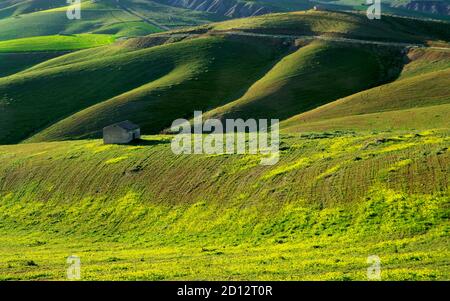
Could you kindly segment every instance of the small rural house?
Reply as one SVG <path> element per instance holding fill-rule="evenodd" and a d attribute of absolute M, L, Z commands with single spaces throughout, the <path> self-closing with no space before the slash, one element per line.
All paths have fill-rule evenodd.
<path fill-rule="evenodd" d="M 103 128 L 103 136 L 104 144 L 126 144 L 132 141 L 140 138 L 140 127 L 137 125 L 127 120 Z"/>

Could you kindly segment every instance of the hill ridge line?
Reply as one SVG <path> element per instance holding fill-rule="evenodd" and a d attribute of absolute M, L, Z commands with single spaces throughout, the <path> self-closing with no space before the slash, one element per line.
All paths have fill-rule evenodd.
<path fill-rule="evenodd" d="M 440 50 L 450 50 L 450 47 L 427 46 L 423 44 L 413 43 L 399 42 L 395 42 L 377 41 L 360 39 L 337 37 L 330 37 L 318 35 L 296 35 L 274 34 L 266 34 L 245 32 L 233 31 L 223 32 L 215 31 L 200 34 L 184 33 L 178 33 L 172 34 L 168 33 L 160 34 L 156 34 L 157 37 L 178 38 L 198 37 L 206 35 L 231 35 L 252 37 L 273 38 L 282 39 L 289 38 L 294 39 L 317 40 L 322 40 L 332 42 L 337 42 L 352 43 L 385 46 L 398 47 L 421 48 Z"/>

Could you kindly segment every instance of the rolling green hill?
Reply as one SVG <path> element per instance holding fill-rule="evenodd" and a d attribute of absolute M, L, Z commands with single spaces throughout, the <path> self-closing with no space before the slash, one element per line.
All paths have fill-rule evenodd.
<path fill-rule="evenodd" d="M 311 11 L 307 13 L 278 14 L 215 24 L 124 41 L 108 46 L 68 54 L 40 64 L 18 74 L 0 79 L 1 111 L 0 142 L 5 143 L 17 143 L 33 136 L 29 141 L 39 141 L 99 137 L 103 126 L 125 119 L 130 119 L 140 124 L 144 133 L 158 133 L 169 127 L 173 120 L 181 117 L 190 118 L 195 110 L 209 111 L 208 116 L 227 117 L 272 117 L 284 120 L 322 105 L 393 80 L 399 75 L 406 59 L 405 43 L 411 39 L 410 32 L 417 31 L 413 40 L 425 42 L 430 38 L 449 40 L 442 30 L 449 24 L 429 21 L 425 27 L 411 19 L 393 18 L 373 28 L 355 14 Z M 441 65 L 440 73 L 428 74 L 418 67 L 414 71 L 425 79 L 436 77 L 440 87 L 436 97 L 444 96 L 439 103 L 431 101 L 429 105 L 445 103 L 447 98 L 445 65 Z M 299 37 L 308 31 L 328 36 L 328 40 L 318 41 Z M 397 105 L 405 95 L 390 106 L 395 110 L 412 107 Z M 376 39 L 397 41 L 377 44 Z M 288 33 L 293 36 L 279 36 L 280 32 Z M 415 80 L 403 79 L 413 85 Z M 261 35 L 248 32 L 268 32 Z M 357 40 L 356 36 L 371 40 Z M 46 92 L 50 88 L 54 91 L 50 95 Z M 420 100 L 408 99 L 412 103 Z"/>
<path fill-rule="evenodd" d="M 351 115 L 326 119 L 319 119 L 312 121 L 302 122 L 302 119 L 295 117 L 282 123 L 282 131 L 291 133 L 298 132 L 323 132 L 340 130 L 343 131 L 355 131 L 370 132 L 376 130 L 395 131 L 397 130 L 408 131 L 416 129 L 445 128 L 449 127 L 448 117 L 450 108 L 449 104 L 438 105 L 422 107 L 416 107 L 407 109 L 391 110 L 383 112 L 370 113 L 357 115 Z"/>
<path fill-rule="evenodd" d="M 173 36 L 208 30 L 205 34 L 171 39 L 158 35 L 124 41 L 116 45 L 77 52 L 48 61 L 15 75 L 0 80 L 0 91 L 3 107 L 1 122 L 0 139 L 3 143 L 15 143 L 36 134 L 30 141 L 56 140 L 99 136 L 101 128 L 118 120 L 129 119 L 139 123 L 145 133 L 157 133 L 170 126 L 171 122 L 178 117 L 190 117 L 195 109 L 209 111 L 209 116 L 258 117 L 273 117 L 285 119 L 335 100 L 395 79 L 403 65 L 401 46 L 380 46 L 362 43 L 356 44 L 338 40 L 311 42 L 307 40 L 275 35 L 239 35 L 234 27 L 237 21 L 243 30 L 247 30 L 249 22 L 256 24 L 252 30 L 272 32 L 289 26 L 290 33 L 305 34 L 304 25 L 320 34 L 328 33 L 333 36 L 337 28 L 342 28 L 341 35 L 355 38 L 365 25 L 357 23 L 361 16 L 344 13 L 310 12 L 304 13 L 280 14 L 215 24 L 208 29 L 203 26 L 188 30 L 174 32 Z M 414 26 L 416 20 L 394 19 L 366 32 L 371 36 L 379 31 L 381 40 L 389 39 L 386 26 L 399 29 L 395 39 L 400 40 L 402 31 L 406 40 L 413 28 L 406 28 L 405 22 L 410 22 L 409 26 Z M 429 37 L 439 38 L 443 25 L 431 22 L 425 29 L 421 28 L 423 42 Z M 44 82 L 51 85 L 54 92 L 49 96 Z M 35 102 L 45 98 L 46 102 Z M 439 93 L 446 94 L 446 88 Z M 341 59 L 333 60 L 334 55 Z M 222 32 L 228 28 L 231 32 Z M 416 40 L 422 36 L 416 34 Z"/>
<path fill-rule="evenodd" d="M 29 13 L 37 12 L 38 11 L 51 9 L 59 7 L 63 7 L 67 6 L 67 0 L 9 0 L 5 0 L 0 3 L 0 19 L 8 17 L 21 15 Z"/>
<path fill-rule="evenodd" d="M 162 29 L 154 25 L 145 22 L 140 18 L 120 9 L 105 3 L 93 3 L 85 0 L 82 4 L 82 16 L 80 20 L 69 20 L 66 15 L 67 6 L 24 14 L 16 15 L 11 17 L 0 19 L 0 40 L 8 40 L 29 37 L 44 36 L 62 34 L 97 33 L 114 34 L 120 36 L 137 36 L 162 31 Z"/>
<path fill-rule="evenodd" d="M 241 0 L 237 1 L 231 0 L 184 1 L 154 0 L 98 0 L 94 2 L 90 0 L 83 0 L 82 10 L 83 14 L 82 20 L 70 21 L 64 16 L 68 6 L 65 0 L 7 0 L 0 2 L 0 26 L 4 32 L 0 36 L 0 40 L 44 35 L 83 33 L 97 31 L 101 33 L 118 34 L 122 36 L 135 36 L 144 35 L 156 31 L 203 24 L 210 22 L 270 13 L 295 11 L 311 9 L 318 1 L 321 8 L 340 11 L 359 10 L 365 11 L 367 7 L 355 0 L 331 1 L 275 0 Z M 430 11 L 417 11 L 403 7 L 398 1 L 388 1 L 383 7 L 383 13 L 391 13 L 419 18 L 433 18 L 449 20 L 448 14 L 430 8 Z M 16 30 L 20 28 L 26 29 L 26 31 Z M 384 14 L 384 18 L 390 17 Z"/>
<path fill-rule="evenodd" d="M 225 19 L 213 14 L 168 6 L 152 1 L 123 0 L 119 2 L 115 0 L 102 0 L 97 1 L 83 0 L 81 7 L 81 20 L 69 20 L 66 15 L 68 8 L 66 0 L 21 0 L 19 1 L 7 1 L 0 6 L 0 40 L 18 39 L 18 38 L 64 34 L 98 33 L 111 34 L 123 37 L 140 36 L 173 28 L 197 25 Z"/>
<path fill-rule="evenodd" d="M 389 80 L 388 70 L 395 72 L 401 69 L 401 55 L 399 50 L 385 51 L 350 45 L 326 42 L 313 42 L 281 60 L 276 66 L 250 88 L 243 97 L 224 106 L 208 112 L 208 116 L 221 119 L 252 118 L 275 118 L 283 120 L 300 112 L 304 112 L 345 95 L 349 95 Z"/>
<path fill-rule="evenodd" d="M 381 81 L 383 67 L 378 64 L 382 59 L 366 51 L 347 47 L 332 46 L 326 43 L 318 43 L 302 48 L 279 62 L 266 74 L 248 89 L 241 99 L 208 112 L 207 116 L 230 118 L 236 117 L 243 118 L 268 118 L 273 117 L 286 118 L 315 107 L 322 103 L 369 87 Z M 223 75 L 225 65 L 233 71 L 235 62 L 242 59 L 244 53 L 240 51 L 240 57 L 236 57 L 236 61 L 224 62 L 222 56 L 215 52 L 219 60 L 210 62 L 208 72 L 200 74 L 194 82 L 183 80 L 180 74 L 170 73 L 164 78 L 79 112 L 36 135 L 31 141 L 55 140 L 78 137 L 100 136 L 99 130 L 112 122 L 117 118 L 137 120 L 145 132 L 155 133 L 167 128 L 177 116 L 190 116 L 195 108 L 206 111 L 219 105 L 202 99 L 216 98 L 217 92 L 223 89 L 232 95 L 238 96 L 248 88 L 248 83 L 237 90 L 234 81 L 220 81 L 220 89 L 204 83 L 217 81 L 215 73 Z M 353 77 L 347 78 L 340 82 L 336 81 L 333 89 L 324 89 L 330 81 L 323 77 L 334 78 L 349 70 L 353 70 Z M 256 69 L 261 76 L 271 65 L 262 64 Z M 165 104 L 175 100 L 181 105 L 174 108 L 167 108 Z M 339 63 L 335 64 L 329 60 L 330 53 L 339 58 Z M 256 39 L 255 44 L 264 47 L 262 41 Z M 178 86 L 173 85 L 174 81 L 181 81 L 182 85 Z M 279 99 L 279 103 L 273 103 L 272 99 Z M 315 74 L 311 79 L 306 73 Z M 204 84 L 200 94 L 198 87 Z M 229 110 L 235 110 L 239 112 L 234 114 Z M 166 88 L 167 85 L 172 85 L 170 89 Z M 239 70 L 243 69 L 240 62 Z M 225 84 L 230 87 L 225 90 Z M 159 89 L 156 95 L 154 90 Z M 369 72 L 370 67 L 373 71 Z"/>
<path fill-rule="evenodd" d="M 74 122 L 64 130 L 50 131 L 43 134 L 46 139 L 57 139 L 63 137 L 86 136 L 97 132 L 102 127 L 119 118 L 124 118 L 127 114 L 134 115 L 134 119 L 147 122 L 144 126 L 147 131 L 159 131 L 170 125 L 179 115 L 189 117 L 195 109 L 208 109 L 225 103 L 235 98 L 271 66 L 284 51 L 282 45 L 263 43 L 259 40 L 212 37 L 206 37 L 172 44 L 132 51 L 104 57 L 87 57 L 84 61 L 52 68 L 37 69 L 0 79 L 0 93 L 3 97 L 0 123 L 3 128 L 1 141 L 16 142 L 61 119 L 98 103 L 78 120 L 79 113 L 63 122 Z M 14 129 L 7 125 L 12 122 L 18 126 Z M 49 95 L 48 89 L 54 91 Z"/>
<path fill-rule="evenodd" d="M 67 53 L 68 52 L 36 52 L 32 53 L 0 53 L 0 77 L 11 75 L 27 69 L 38 64 Z"/>
<path fill-rule="evenodd" d="M 365 14 L 344 12 L 321 11 L 301 11 L 290 13 L 265 15 L 256 17 L 232 20 L 216 24 L 204 26 L 210 30 L 225 31 L 235 30 L 240 31 L 270 34 L 313 35 L 321 35 L 362 39 L 371 40 L 379 40 L 409 42 L 423 42 L 426 40 L 441 40 L 448 41 L 450 37 L 449 29 L 450 25 L 448 22 L 434 22 L 417 19 L 386 16 L 376 22 L 369 20 Z"/>
<path fill-rule="evenodd" d="M 450 93 L 449 83 L 450 73 L 450 51 L 420 50 L 413 50 L 410 54 L 413 60 L 405 66 L 401 75 L 396 81 L 343 98 L 292 118 L 283 122 L 281 127 L 288 131 L 317 130 L 327 130 L 332 129 L 339 124 L 338 129 L 364 129 L 368 130 L 376 128 L 390 129 L 401 128 L 425 128 L 430 126 L 446 128 L 450 125 L 446 117 L 449 113 Z M 418 114 L 426 114 L 422 117 L 417 117 Z"/>

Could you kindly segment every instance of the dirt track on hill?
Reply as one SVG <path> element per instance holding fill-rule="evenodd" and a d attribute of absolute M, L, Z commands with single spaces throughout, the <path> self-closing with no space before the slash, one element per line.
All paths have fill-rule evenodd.
<path fill-rule="evenodd" d="M 135 11 L 122 5 L 119 3 L 117 3 L 118 7 L 132 15 L 151 25 L 161 28 L 165 30 L 170 30 L 170 28 L 155 21 L 143 16 Z"/>

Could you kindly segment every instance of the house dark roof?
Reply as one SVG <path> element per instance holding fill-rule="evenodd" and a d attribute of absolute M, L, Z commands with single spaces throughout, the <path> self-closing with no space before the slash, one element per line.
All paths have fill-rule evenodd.
<path fill-rule="evenodd" d="M 114 124 L 107 127 L 105 128 L 114 127 L 119 127 L 126 130 L 132 130 L 139 129 L 139 126 L 127 120 L 120 122 Z"/>

